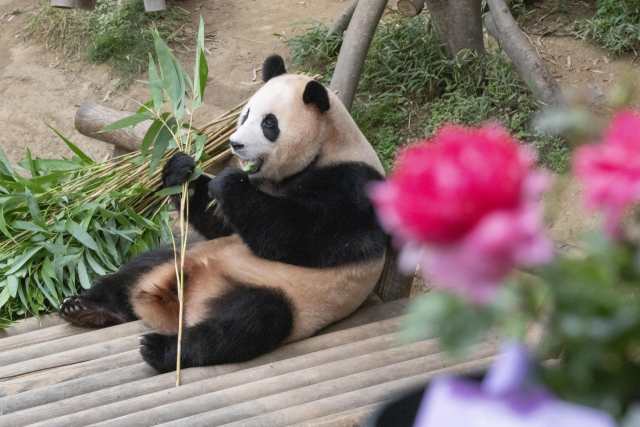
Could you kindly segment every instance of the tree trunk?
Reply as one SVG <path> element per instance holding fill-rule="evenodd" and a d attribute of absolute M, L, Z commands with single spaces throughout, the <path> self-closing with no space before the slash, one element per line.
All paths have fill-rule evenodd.
<path fill-rule="evenodd" d="M 563 104 L 564 100 L 560 89 L 555 79 L 542 60 L 529 39 L 521 30 L 510 12 L 505 0 L 487 0 L 491 12 L 485 16 L 485 24 L 490 34 L 497 39 L 504 51 L 514 64 L 520 77 L 525 81 L 539 101 L 549 106 L 558 106 Z"/>
<path fill-rule="evenodd" d="M 347 30 L 359 0 L 352 0 L 347 6 L 333 22 L 328 31 L 327 36 L 328 37 L 333 34 L 338 32 L 342 33 Z"/>
<path fill-rule="evenodd" d="M 337 91 L 338 97 L 349 111 L 351 107 L 360 76 L 373 36 L 387 4 L 387 0 L 360 0 L 355 9 L 352 20 L 346 33 L 338 59 L 330 89 Z"/>
<path fill-rule="evenodd" d="M 447 54 L 453 57 L 463 52 L 468 51 L 484 54 L 485 51 L 482 25 L 481 0 L 425 0 L 430 16 L 438 34 L 439 38 L 445 46 Z"/>
<path fill-rule="evenodd" d="M 397 3 L 397 7 L 400 12 L 405 16 L 409 18 L 412 18 L 416 16 L 421 13 L 424 7 L 424 0 L 399 0 Z"/>
<path fill-rule="evenodd" d="M 75 118 L 75 127 L 81 134 L 116 146 L 129 151 L 136 151 L 140 149 L 142 140 L 153 121 L 149 120 L 140 123 L 133 128 L 127 127 L 109 132 L 97 133 L 106 126 L 116 121 L 134 114 L 134 112 L 122 111 L 118 111 L 101 105 L 89 103 L 85 103 L 77 110 Z"/>

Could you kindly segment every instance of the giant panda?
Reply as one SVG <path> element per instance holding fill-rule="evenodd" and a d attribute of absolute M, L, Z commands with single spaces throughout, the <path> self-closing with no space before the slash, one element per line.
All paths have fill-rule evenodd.
<path fill-rule="evenodd" d="M 230 143 L 232 152 L 240 162 L 254 162 L 255 168 L 248 173 L 238 168 L 227 168 L 212 179 L 204 175 L 191 182 L 188 211 L 190 224 L 208 240 L 194 245 L 185 252 L 184 317 L 181 366 L 188 367 L 239 362 L 259 356 L 284 344 L 309 337 L 320 329 L 347 316 L 362 304 L 377 282 L 384 264 L 386 236 L 377 221 L 366 190 L 370 182 L 384 179 L 384 170 L 373 149 L 338 98 L 319 83 L 306 76 L 287 74 L 282 58 L 276 55 L 266 59 L 263 65 L 264 86 L 252 97 L 242 111 Z M 60 316 L 72 324 L 88 327 L 102 327 L 141 319 L 156 331 L 142 336 L 140 350 L 145 361 L 160 372 L 174 371 L 176 365 L 179 306 L 173 248 L 164 248 L 138 255 L 115 274 L 100 277 L 92 287 L 78 296 L 65 299 L 59 307 Z M 164 187 L 179 185 L 188 180 L 194 169 L 194 159 L 183 153 L 177 153 L 165 165 L 162 174 Z M 213 198 L 217 200 L 216 208 L 207 209 Z"/>

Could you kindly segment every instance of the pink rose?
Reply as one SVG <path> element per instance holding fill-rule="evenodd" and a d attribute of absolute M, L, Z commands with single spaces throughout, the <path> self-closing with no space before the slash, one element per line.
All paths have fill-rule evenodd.
<path fill-rule="evenodd" d="M 619 238 L 621 234 L 620 225 L 620 219 L 625 209 L 629 204 L 640 200 L 640 114 L 632 111 L 625 111 L 617 115 L 613 120 L 608 131 L 603 138 L 603 143 L 598 145 L 587 145 L 579 148 L 575 153 L 573 165 L 574 172 L 582 182 L 585 193 L 585 203 L 588 208 L 599 208 L 605 211 L 605 227 L 608 233 L 614 238 Z"/>
<path fill-rule="evenodd" d="M 444 127 L 429 141 L 424 141 L 403 151 L 399 156 L 397 170 L 387 182 L 376 184 L 370 193 L 383 227 L 396 238 L 396 242 L 403 247 L 399 266 L 410 274 L 418 262 L 435 284 L 460 294 L 477 303 L 484 303 L 489 300 L 504 277 L 517 265 L 535 265 L 551 261 L 554 248 L 545 233 L 541 213 L 537 202 L 546 185 L 546 176 L 534 170 L 534 157 L 529 149 L 519 144 L 501 126 L 489 125 L 480 128 Z"/>

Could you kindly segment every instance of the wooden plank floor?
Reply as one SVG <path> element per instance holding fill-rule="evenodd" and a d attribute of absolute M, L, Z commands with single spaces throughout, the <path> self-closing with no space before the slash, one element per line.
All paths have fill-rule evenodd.
<path fill-rule="evenodd" d="M 406 299 L 360 309 L 351 317 L 324 330 L 312 338 L 288 345 L 250 362 L 183 370 L 181 387 L 175 388 L 175 373 L 159 375 L 142 361 L 138 351 L 138 336 L 149 330 L 141 321 L 99 330 L 82 329 L 62 323 L 53 315 L 44 317 L 41 324 L 31 318 L 14 327 L 0 333 L 0 427 L 41 426 L 162 426 L 305 427 L 342 427 L 358 425 L 394 395 L 424 384 L 436 375 L 473 371 L 486 368 L 498 350 L 499 342 L 489 341 L 476 345 L 468 358 L 452 360 L 444 356 L 434 338 L 403 346 L 399 346 L 397 331 L 402 324 Z"/>

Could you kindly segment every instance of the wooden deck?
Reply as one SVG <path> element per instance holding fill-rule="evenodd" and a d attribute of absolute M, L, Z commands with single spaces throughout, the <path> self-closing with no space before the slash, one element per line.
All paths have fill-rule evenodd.
<path fill-rule="evenodd" d="M 420 386 L 436 375 L 480 370 L 487 366 L 497 351 L 499 343 L 491 340 L 476 346 L 471 356 L 461 360 L 451 360 L 441 353 L 435 338 L 404 346 L 398 346 L 397 331 L 402 322 L 406 299 L 360 309 L 349 318 L 322 331 L 312 338 L 285 346 L 267 355 L 246 363 L 182 370 L 182 386 L 175 389 L 175 373 L 159 375 L 142 361 L 138 351 L 138 336 L 149 330 L 140 321 L 100 330 L 88 330 L 64 324 L 54 315 L 43 317 L 42 327 L 33 318 L 0 333 L 0 427 L 17 427 L 29 425 L 66 427 L 94 425 L 105 426 L 227 426 L 231 427 L 326 426 L 344 427 L 358 425 L 382 404 L 396 394 Z"/>

